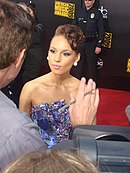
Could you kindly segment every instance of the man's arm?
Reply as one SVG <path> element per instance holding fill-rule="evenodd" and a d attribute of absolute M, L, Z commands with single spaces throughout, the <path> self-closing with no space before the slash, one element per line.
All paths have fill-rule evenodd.
<path fill-rule="evenodd" d="M 98 26 L 98 43 L 97 47 L 101 48 L 104 38 L 104 26 L 103 17 L 100 11 L 97 12 L 99 12 L 99 16 L 97 26 L 98 24 L 97 28 Z"/>
<path fill-rule="evenodd" d="M 99 10 L 99 16 L 97 25 L 98 27 L 98 41 L 97 45 L 95 49 L 95 53 L 98 54 L 101 52 L 101 49 L 104 38 L 104 26 L 102 14 L 101 14 Z"/>
<path fill-rule="evenodd" d="M 17 128 L 17 124 L 14 129 L 10 130 L 8 127 L 9 131 L 10 132 L 6 133 L 5 134 L 4 139 L 2 135 L 1 138 L 1 142 L 0 147 L 1 145 L 0 152 L 0 168 L 2 169 L 8 164 L 19 157 L 20 156 L 28 152 L 39 150 L 45 151 L 47 148 L 47 147 L 44 142 L 41 138 L 38 131 L 38 128 L 31 120 L 27 115 L 25 115 L 27 118 L 27 122 L 24 124 Z M 14 123 L 15 125 L 17 123 Z M 17 122 L 17 120 L 15 121 Z M 13 121 L 12 124 L 13 125 Z M 22 122 L 22 119 L 21 120 Z M 20 125 L 20 122 L 19 123 Z"/>
<path fill-rule="evenodd" d="M 86 79 L 84 78 L 82 78 L 80 82 L 80 84 L 78 92 L 76 99 L 76 103 L 72 105 L 71 105 L 69 110 L 70 112 L 70 116 L 73 126 L 80 125 L 90 125 L 94 124 L 96 118 L 97 108 L 98 110 L 99 98 L 99 91 L 100 90 L 96 89 L 96 85 L 94 81 L 91 79 L 90 78 L 87 85 L 87 89 L 86 86 Z M 93 90 L 92 94 L 89 94 L 85 96 L 84 95 L 86 92 L 92 90 L 93 88 Z M 70 100 L 72 101 L 75 99 L 73 98 Z"/>

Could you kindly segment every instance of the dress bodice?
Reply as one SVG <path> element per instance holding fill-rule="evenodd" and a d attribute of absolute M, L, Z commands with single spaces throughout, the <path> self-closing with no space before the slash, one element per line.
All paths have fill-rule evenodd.
<path fill-rule="evenodd" d="M 69 138 L 70 130 L 71 132 L 72 127 L 69 114 L 68 109 L 66 109 L 62 112 L 59 113 L 59 108 L 63 107 L 65 104 L 65 100 L 62 100 L 49 104 L 47 102 L 34 106 L 32 106 L 32 119 L 34 122 L 34 123 L 38 125 L 40 135 L 49 148 L 56 144 L 56 143 L 60 142 Z"/>

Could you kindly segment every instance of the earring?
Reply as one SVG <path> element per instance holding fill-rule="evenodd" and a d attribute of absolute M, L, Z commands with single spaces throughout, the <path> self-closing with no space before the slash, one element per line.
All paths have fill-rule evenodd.
<path fill-rule="evenodd" d="M 76 66 L 79 64 L 76 62 L 75 61 L 73 65 Z"/>
<path fill-rule="evenodd" d="M 47 60 L 49 60 L 49 57 L 47 55 Z"/>

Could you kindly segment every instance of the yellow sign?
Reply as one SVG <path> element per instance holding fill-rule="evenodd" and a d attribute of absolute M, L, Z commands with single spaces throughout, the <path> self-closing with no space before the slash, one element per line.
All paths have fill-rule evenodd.
<path fill-rule="evenodd" d="M 107 48 L 111 48 L 112 42 L 112 33 L 106 32 L 105 31 L 104 41 L 102 45 L 103 47 Z"/>
<path fill-rule="evenodd" d="M 55 5 L 54 14 L 55 15 L 66 17 L 72 19 L 74 19 L 75 9 L 75 4 L 63 2 L 57 1 L 55 1 Z"/>
<path fill-rule="evenodd" d="M 127 65 L 127 71 L 125 71 L 130 73 L 130 58 L 128 58 Z"/>

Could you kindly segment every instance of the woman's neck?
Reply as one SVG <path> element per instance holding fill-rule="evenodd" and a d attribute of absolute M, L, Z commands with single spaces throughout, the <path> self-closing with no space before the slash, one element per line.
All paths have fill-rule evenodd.
<path fill-rule="evenodd" d="M 51 82 L 56 85 L 58 86 L 65 85 L 72 76 L 69 74 L 65 74 L 64 76 L 62 75 L 63 76 L 53 74 L 51 71 L 49 75 L 50 75 Z"/>

